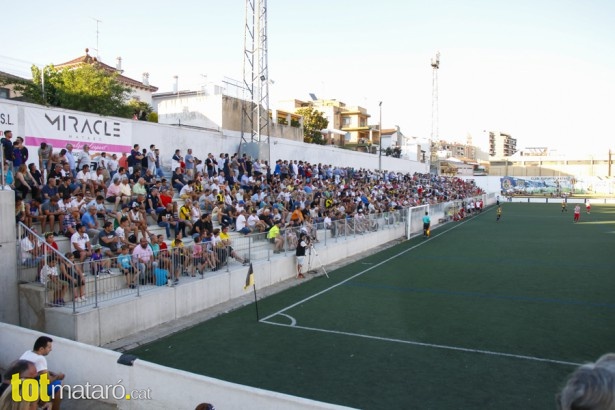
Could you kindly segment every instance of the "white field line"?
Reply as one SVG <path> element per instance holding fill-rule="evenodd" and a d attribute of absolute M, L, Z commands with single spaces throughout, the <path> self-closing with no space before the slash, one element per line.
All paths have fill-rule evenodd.
<path fill-rule="evenodd" d="M 299 326 L 295 324 L 284 324 L 260 320 L 264 323 L 273 325 L 300 329 L 325 333 L 332 334 L 363 338 L 381 341 L 398 343 L 417 346 L 432 348 L 449 350 L 495 356 L 502 357 L 525 360 L 572 366 L 579 366 L 582 364 L 565 361 L 549 359 L 531 356 L 521 355 L 483 350 L 444 345 L 419 342 L 399 339 L 374 336 L 333 330 L 329 330 L 309 327 Z M 288 317 L 288 315 L 283 315 Z"/>
<path fill-rule="evenodd" d="M 260 320 L 262 323 L 269 319 L 303 303 L 334 289 L 339 286 L 376 268 L 407 253 L 440 236 L 472 220 L 472 218 L 457 224 L 451 228 L 425 240 L 426 241 L 421 242 L 390 257 L 389 258 L 367 268 L 360 272 L 338 283 L 315 294 L 301 300 Z"/>
<path fill-rule="evenodd" d="M 386 263 L 400 256 L 421 246 L 427 242 L 436 238 L 470 221 L 475 218 L 470 218 L 422 242 L 402 251 L 395 255 L 352 276 L 347 279 L 293 304 L 260 320 L 262 323 L 279 326 L 295 328 L 326 333 L 343 335 L 406 344 L 427 347 L 465 352 L 512 358 L 542 362 L 574 366 L 579 366 L 581 363 L 576 363 L 529 356 L 475 349 L 452 346 L 434 344 L 412 341 L 359 334 L 339 331 L 314 328 L 301 326 L 296 325 L 296 320 L 291 316 L 283 313 L 289 310 L 329 291 Z M 283 315 L 291 321 L 290 325 L 267 321 L 271 318 L 278 315 Z"/>

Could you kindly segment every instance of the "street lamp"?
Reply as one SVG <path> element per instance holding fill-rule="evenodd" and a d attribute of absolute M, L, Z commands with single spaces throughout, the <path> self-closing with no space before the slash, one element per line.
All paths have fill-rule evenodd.
<path fill-rule="evenodd" d="M 382 101 L 380 101 L 379 104 L 379 170 L 381 173 L 382 169 Z"/>

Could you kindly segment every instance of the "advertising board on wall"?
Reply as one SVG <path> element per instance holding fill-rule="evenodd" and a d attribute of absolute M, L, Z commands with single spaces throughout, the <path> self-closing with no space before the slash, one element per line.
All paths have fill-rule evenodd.
<path fill-rule="evenodd" d="M 15 131 L 18 124 L 18 107 L 12 105 L 4 104 L 0 103 L 0 137 L 3 137 L 5 130 Z"/>
<path fill-rule="evenodd" d="M 129 152 L 131 148 L 132 132 L 132 124 L 128 121 L 110 117 L 105 117 L 93 114 L 69 112 L 42 108 L 33 108 L 29 107 L 25 110 L 25 145 L 38 147 L 43 142 L 50 144 L 55 148 L 63 148 L 69 143 L 73 145 L 75 150 L 80 150 L 87 144 L 92 152 L 103 152 L 114 153 Z"/>

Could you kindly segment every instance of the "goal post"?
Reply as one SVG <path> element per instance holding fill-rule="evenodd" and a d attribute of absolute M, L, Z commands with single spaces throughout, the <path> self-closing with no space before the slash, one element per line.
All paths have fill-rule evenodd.
<path fill-rule="evenodd" d="M 406 233 L 407 239 L 422 233 L 423 231 L 423 223 L 422 219 L 425 214 L 425 212 L 429 212 L 429 205 L 419 205 L 421 206 L 412 207 L 408 209 L 408 213 Z"/>

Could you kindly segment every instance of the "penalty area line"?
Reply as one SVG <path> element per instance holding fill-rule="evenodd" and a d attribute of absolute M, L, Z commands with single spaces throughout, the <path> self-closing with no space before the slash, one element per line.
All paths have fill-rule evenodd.
<path fill-rule="evenodd" d="M 436 344 L 407 340 L 368 335 L 341 331 L 322 329 L 296 325 L 297 324 L 285 324 L 267 321 L 265 318 L 260 321 L 266 324 L 305 330 L 346 336 L 363 338 L 373 340 L 383 341 L 423 347 L 454 351 L 486 355 L 500 357 L 539 362 L 547 363 L 570 366 L 580 366 L 582 363 L 577 363 L 559 360 L 550 359 L 531 356 L 485 350 L 460 347 Z"/>
<path fill-rule="evenodd" d="M 260 319 L 260 322 L 264 322 L 271 318 L 321 295 L 334 289 L 344 284 L 349 281 L 383 265 L 417 248 L 454 229 L 456 229 L 464 224 L 473 220 L 475 218 L 469 218 L 442 232 L 396 254 L 382 261 L 367 268 L 340 282 L 301 300 L 274 313 L 269 315 L 262 319 Z"/>

